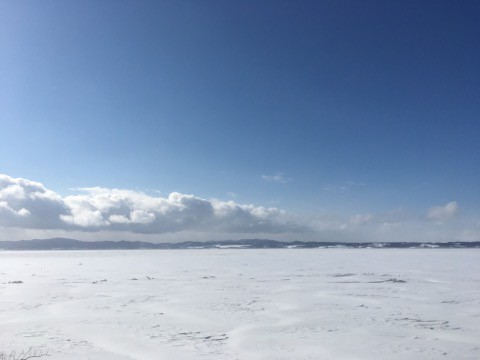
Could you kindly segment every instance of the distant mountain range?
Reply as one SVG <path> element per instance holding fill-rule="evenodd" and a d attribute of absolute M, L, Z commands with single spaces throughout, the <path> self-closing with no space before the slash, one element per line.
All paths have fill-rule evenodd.
<path fill-rule="evenodd" d="M 264 239 L 252 239 L 198 242 L 190 241 L 175 243 L 154 243 L 135 241 L 102 241 L 90 242 L 64 238 L 52 238 L 50 239 L 39 239 L 15 241 L 0 241 L 0 250 L 109 250 L 132 249 L 212 249 L 216 248 L 225 249 L 266 249 L 289 248 L 480 248 L 480 242 L 430 242 L 426 243 L 414 242 L 364 242 L 360 243 L 328 242 L 317 242 L 313 241 L 307 242 L 298 241 L 286 242 Z"/>

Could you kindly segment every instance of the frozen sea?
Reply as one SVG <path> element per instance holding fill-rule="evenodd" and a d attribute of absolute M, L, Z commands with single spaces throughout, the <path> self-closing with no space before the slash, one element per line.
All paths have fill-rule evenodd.
<path fill-rule="evenodd" d="M 31 346 L 42 346 L 50 355 L 49 360 L 90 359 L 112 360 L 145 359 L 246 359 L 289 359 L 456 359 L 480 360 L 480 249 L 281 249 L 261 250 L 216 249 L 208 250 L 0 252 L 0 352 L 20 351 Z"/>

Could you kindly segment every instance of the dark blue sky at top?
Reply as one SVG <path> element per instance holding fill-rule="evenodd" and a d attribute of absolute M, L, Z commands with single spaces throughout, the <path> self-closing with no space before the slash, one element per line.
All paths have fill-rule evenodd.
<path fill-rule="evenodd" d="M 229 191 L 238 194 L 236 201 L 278 206 L 290 210 L 310 212 L 326 211 L 349 212 L 406 208 L 421 209 L 455 200 L 465 209 L 477 210 L 480 198 L 480 2 L 474 1 L 273 1 L 4 1 L 0 3 L 0 173 L 37 180 L 64 194 L 77 185 L 187 192 L 206 197 L 228 198 Z M 280 175 L 292 181 L 278 183 L 265 181 L 261 175 Z"/>

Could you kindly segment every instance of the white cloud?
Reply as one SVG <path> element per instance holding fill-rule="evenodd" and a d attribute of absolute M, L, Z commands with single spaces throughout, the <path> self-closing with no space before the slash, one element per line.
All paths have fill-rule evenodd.
<path fill-rule="evenodd" d="M 328 185 L 323 187 L 323 190 L 328 192 L 342 194 L 354 189 L 354 188 L 358 189 L 366 186 L 366 184 L 361 182 L 347 181 L 346 180 L 343 184 L 335 185 Z"/>
<path fill-rule="evenodd" d="M 459 208 L 456 201 L 454 201 L 442 206 L 437 206 L 429 208 L 426 214 L 427 219 L 432 220 L 439 221 L 443 221 L 451 218 L 455 216 L 458 212 Z"/>
<path fill-rule="evenodd" d="M 269 208 L 236 203 L 232 201 L 208 200 L 192 195 L 174 192 L 166 197 L 156 197 L 137 191 L 96 187 L 88 188 L 78 188 L 79 194 L 63 197 L 45 188 L 42 184 L 24 179 L 0 175 L 0 226 L 6 227 L 35 228 L 66 230 L 101 231 L 127 231 L 136 233 L 153 234 L 186 231 L 240 233 L 278 233 L 290 231 L 297 232 L 305 229 L 293 221 L 288 213 L 273 207 Z"/>
<path fill-rule="evenodd" d="M 154 222 L 156 218 L 155 214 L 153 212 L 149 212 L 139 209 L 141 210 L 135 210 L 130 212 L 130 218 L 132 223 L 145 224 L 149 224 Z"/>
<path fill-rule="evenodd" d="M 154 196 L 137 191 L 96 187 L 77 189 L 74 195 L 64 197 L 46 188 L 41 183 L 0 174 L 0 239 L 14 239 L 62 236 L 89 240 L 110 239 L 123 239 L 155 241 L 206 240 L 254 237 L 283 240 L 332 241 L 421 241 L 443 241 L 480 240 L 480 228 L 478 216 L 465 214 L 458 216 L 459 208 L 456 202 L 430 208 L 423 218 L 405 209 L 399 209 L 383 213 L 360 213 L 349 217 L 325 213 L 297 216 L 276 207 L 267 207 L 213 199 L 206 199 L 193 195 L 174 192 L 166 196 Z"/>
<path fill-rule="evenodd" d="M 64 226 L 59 216 L 65 214 L 68 210 L 62 198 L 54 192 L 47 189 L 40 183 L 20 178 L 14 178 L 0 174 L 0 226 L 36 228 L 55 228 Z"/>
<path fill-rule="evenodd" d="M 281 174 L 271 175 L 262 175 L 261 178 L 266 181 L 271 182 L 283 183 L 284 184 L 292 181 L 292 179 L 290 178 L 285 177 L 284 175 L 280 173 Z"/>
<path fill-rule="evenodd" d="M 357 214 L 350 217 L 349 222 L 352 224 L 356 224 L 356 225 L 360 224 L 364 224 L 367 223 L 373 219 L 373 215 L 371 214 Z"/>

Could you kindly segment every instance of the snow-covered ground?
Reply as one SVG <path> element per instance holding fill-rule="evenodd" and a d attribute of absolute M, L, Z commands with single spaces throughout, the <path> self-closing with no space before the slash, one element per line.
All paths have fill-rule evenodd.
<path fill-rule="evenodd" d="M 218 249 L 210 250 L 128 251 L 0 252 L 0 353 L 42 345 L 52 355 L 47 359 L 142 359 L 249 359 L 369 359 L 480 359 L 480 250 L 396 249 L 308 249 L 257 250 Z"/>

